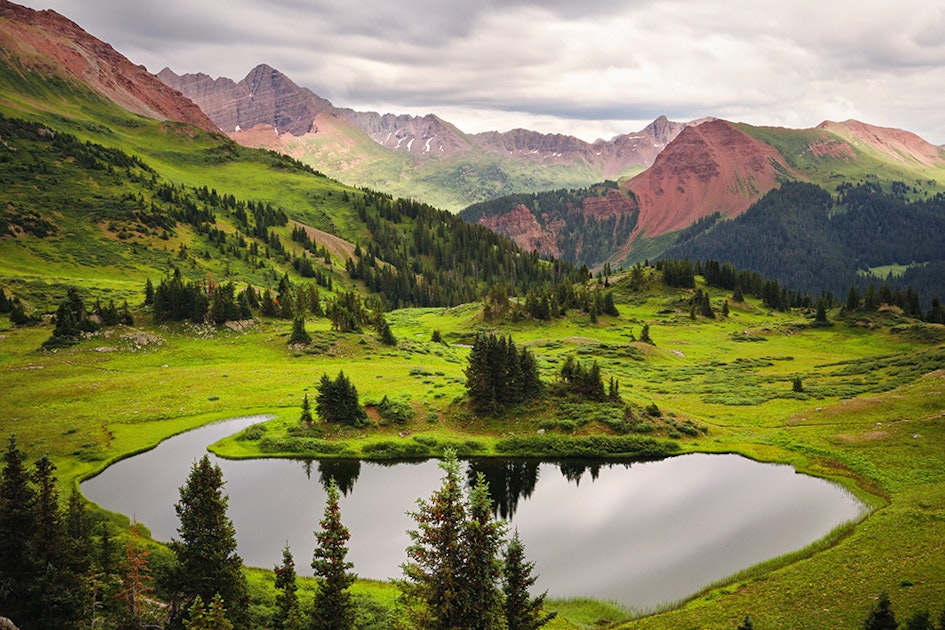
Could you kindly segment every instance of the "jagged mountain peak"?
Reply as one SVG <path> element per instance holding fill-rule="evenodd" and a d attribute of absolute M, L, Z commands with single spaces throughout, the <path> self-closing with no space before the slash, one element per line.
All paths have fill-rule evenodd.
<path fill-rule="evenodd" d="M 162 70 L 157 76 L 167 84 L 195 101 L 220 129 L 228 133 L 251 129 L 259 125 L 271 126 L 278 132 L 300 136 L 313 130 L 315 117 L 321 112 L 334 109 L 331 103 L 292 81 L 287 75 L 267 64 L 258 64 L 239 83 L 224 77 L 214 79 L 203 73 L 178 75 L 169 69 Z"/>

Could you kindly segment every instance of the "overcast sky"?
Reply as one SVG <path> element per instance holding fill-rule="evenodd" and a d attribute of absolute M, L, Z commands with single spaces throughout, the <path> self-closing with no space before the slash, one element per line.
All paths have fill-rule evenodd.
<path fill-rule="evenodd" d="M 825 120 L 856 119 L 873 124 L 907 129 L 938 145 L 945 143 L 945 5 L 941 0 L 669 0 L 17 0 L 36 9 L 54 9 L 155 73 L 168 66 L 177 73 L 200 72 L 239 80 L 260 62 L 269 64 L 338 106 L 415 115 L 434 113 L 469 132 L 523 128 L 576 135 L 587 140 L 638 130 L 661 114 L 680 121 L 712 116 L 759 125 L 811 127 Z"/>

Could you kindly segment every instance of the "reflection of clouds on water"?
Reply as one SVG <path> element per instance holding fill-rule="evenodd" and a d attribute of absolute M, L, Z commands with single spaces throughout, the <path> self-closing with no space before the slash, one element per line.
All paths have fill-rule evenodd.
<path fill-rule="evenodd" d="M 510 516 L 540 577 L 538 587 L 557 597 L 589 595 L 643 608 L 684 597 L 704 585 L 763 560 L 805 546 L 861 512 L 863 506 L 841 488 L 818 479 L 796 474 L 791 467 L 760 464 L 734 455 L 693 454 L 652 462 L 610 464 L 569 460 L 563 464 L 523 460 L 475 461 L 466 464 L 467 479 L 482 471 L 493 489 L 497 512 Z M 323 515 L 325 498 L 324 482 L 333 475 L 345 491 L 341 500 L 342 520 L 351 532 L 348 559 L 355 563 L 355 573 L 372 579 L 399 578 L 409 540 L 406 531 L 417 526 L 406 512 L 417 510 L 417 499 L 427 500 L 440 484 L 443 472 L 434 460 L 393 466 L 350 460 L 315 461 L 310 467 L 291 460 L 215 460 L 223 470 L 241 556 L 251 566 L 272 567 L 280 561 L 282 547 L 288 540 L 298 566 L 307 567 L 315 545 L 314 532 Z M 204 453 L 206 445 L 239 429 L 224 423 L 171 439 L 150 452 L 121 462 L 81 487 L 88 497 L 104 507 L 138 517 L 162 541 L 176 535 L 177 521 L 173 506 L 192 463 Z"/>

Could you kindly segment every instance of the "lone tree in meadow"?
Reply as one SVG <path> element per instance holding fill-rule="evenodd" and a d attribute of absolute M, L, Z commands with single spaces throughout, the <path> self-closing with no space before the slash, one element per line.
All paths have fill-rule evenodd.
<path fill-rule="evenodd" d="M 318 391 L 315 406 L 318 417 L 324 422 L 332 422 L 355 426 L 363 426 L 368 416 L 359 402 L 357 389 L 341 370 L 335 379 L 331 379 L 327 374 L 323 374 L 317 386 Z"/>
<path fill-rule="evenodd" d="M 183 599 L 175 608 L 177 615 L 172 614 L 172 622 L 179 621 L 183 610 L 191 607 L 199 596 L 203 602 L 211 602 L 219 595 L 228 620 L 237 628 L 249 627 L 247 582 L 242 572 L 242 560 L 238 553 L 234 526 L 227 515 L 228 497 L 222 491 L 224 481 L 219 466 L 211 464 L 209 456 L 204 455 L 199 462 L 195 462 L 185 483 L 180 489 L 180 502 L 174 505 L 181 524 L 178 528 L 179 540 L 172 540 L 171 547 L 176 554 L 178 562 L 177 580 Z"/>
<path fill-rule="evenodd" d="M 288 341 L 288 345 L 306 345 L 311 343 L 311 338 L 305 328 L 305 320 L 303 315 L 299 314 L 294 317 L 292 332 Z"/>
<path fill-rule="evenodd" d="M 321 530 L 316 532 L 317 547 L 314 552 L 312 567 L 319 587 L 315 595 L 310 627 L 314 630 L 347 630 L 353 627 L 355 610 L 348 588 L 355 582 L 356 575 L 349 571 L 354 564 L 346 561 L 347 543 L 350 537 L 349 531 L 341 521 L 338 487 L 333 478 L 329 481 L 324 517 L 320 522 Z"/>

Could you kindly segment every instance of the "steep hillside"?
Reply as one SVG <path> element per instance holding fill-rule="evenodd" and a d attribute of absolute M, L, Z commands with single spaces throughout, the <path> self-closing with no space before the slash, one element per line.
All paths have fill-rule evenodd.
<path fill-rule="evenodd" d="M 26 88 L 23 95 L 28 100 L 35 95 L 35 90 L 28 87 L 36 73 L 53 76 L 91 90 L 131 112 L 154 119 L 185 122 L 207 131 L 216 131 L 216 125 L 193 103 L 165 85 L 142 67 L 133 64 L 106 43 L 90 35 L 75 23 L 51 10 L 37 11 L 4 0 L 0 0 L 0 62 L 10 66 L 6 79 Z M 5 89 L 0 97 L 3 102 L 15 98 L 18 90 Z"/>
<path fill-rule="evenodd" d="M 283 292 L 285 286 L 320 288 L 327 300 L 349 289 L 367 297 L 373 309 L 410 305 L 453 305 L 477 299 L 492 285 L 503 280 L 517 293 L 571 273 L 567 265 L 554 268 L 532 253 L 524 253 L 509 240 L 428 205 L 345 186 L 288 157 L 276 153 L 241 147 L 219 132 L 210 133 L 188 123 L 142 117 L 105 98 L 96 81 L 84 82 L 80 73 L 64 77 L 57 69 L 59 48 L 36 45 L 19 57 L 22 47 L 5 49 L 0 71 L 0 263 L 0 285 L 37 316 L 52 311 L 71 285 L 98 297 L 139 303 L 146 280 L 158 281 L 173 274 L 208 296 L 219 283 Z M 99 68 L 96 77 L 116 77 L 132 64 L 105 46 L 82 49 L 90 67 Z M 147 85 L 163 85 L 149 74 L 139 86 L 128 76 L 128 93 L 147 94 Z M 68 49 L 71 40 L 47 34 L 36 25 L 31 41 L 55 40 Z M 89 36 L 77 32 L 76 42 L 85 42 Z M 11 21 L 5 17 L 0 23 L 9 31 Z M 190 102 L 174 92 L 176 102 Z"/>
<path fill-rule="evenodd" d="M 457 211 L 471 203 L 514 193 L 585 186 L 603 179 L 629 177 L 651 164 L 656 155 L 686 126 L 703 122 L 677 123 L 661 117 L 638 132 L 589 143 L 565 134 L 546 134 L 520 129 L 504 132 L 468 134 L 433 114 L 422 116 L 383 114 L 337 108 L 269 66 L 259 66 L 238 83 L 226 78 L 213 79 L 203 74 L 179 76 L 166 68 L 158 76 L 198 104 L 233 139 L 246 146 L 261 147 L 285 153 L 351 185 L 369 186 Z"/>
<path fill-rule="evenodd" d="M 629 181 L 625 186 L 637 196 L 640 207 L 639 233 L 652 237 L 684 228 L 702 217 L 717 211 L 732 216 L 741 213 L 762 195 L 776 185 L 780 176 L 792 177 L 784 159 L 774 148 L 752 138 L 727 121 L 717 120 L 683 130 L 657 157 L 652 167 Z"/>
<path fill-rule="evenodd" d="M 905 185 L 895 186 L 890 192 L 873 183 L 842 186 L 836 199 L 821 187 L 809 183 L 791 182 L 771 191 L 735 219 L 708 225 L 701 231 L 691 230 L 665 252 L 666 257 L 728 262 L 738 267 L 749 268 L 792 287 L 814 294 L 827 290 L 842 298 L 851 286 L 885 281 L 894 288 L 910 285 L 916 290 L 922 309 L 927 309 L 933 297 L 945 295 L 945 276 L 929 277 L 923 269 L 941 269 L 945 262 L 945 193 L 910 202 Z M 862 273 L 871 269 L 912 267 L 918 272 L 903 277 L 877 277 Z"/>
<path fill-rule="evenodd" d="M 472 205 L 459 214 L 465 220 L 480 224 L 511 238 L 521 247 L 593 268 L 604 263 L 628 241 L 637 224 L 639 207 L 633 195 L 618 191 L 614 181 L 588 189 L 547 191 L 542 193 L 520 194 Z"/>
<path fill-rule="evenodd" d="M 658 154 L 650 168 L 620 186 L 634 201 L 638 215 L 633 233 L 622 244 L 611 240 L 602 247 L 590 248 L 600 253 L 594 262 L 580 256 L 571 260 L 598 266 L 606 262 L 637 261 L 658 256 L 692 225 L 700 230 L 716 220 L 735 218 L 782 182 L 805 181 L 819 184 L 835 195 L 845 187 L 868 182 L 888 192 L 895 189 L 914 201 L 945 191 L 945 158 L 941 149 L 906 131 L 871 126 L 860 122 L 824 123 L 813 129 L 800 130 L 753 126 L 713 120 L 684 129 Z M 513 196 L 463 210 L 462 217 L 490 226 L 513 238 L 524 247 L 535 247 L 539 241 L 543 251 L 579 252 L 575 244 L 588 238 L 577 232 L 566 234 L 543 227 L 545 234 L 536 241 L 534 224 L 544 211 L 526 200 Z M 739 245 L 748 256 L 754 249 L 753 240 Z M 571 206 L 581 208 L 582 200 L 573 200 Z M 547 246 L 554 239 L 558 245 L 553 251 Z M 740 258 L 742 266 L 750 266 L 746 258 Z M 772 275 L 770 268 L 758 269 Z M 586 200 L 594 202 L 593 192 Z"/>

